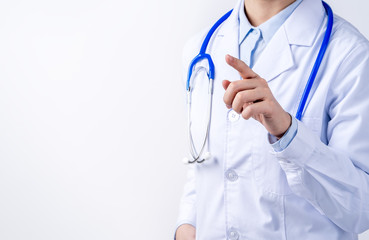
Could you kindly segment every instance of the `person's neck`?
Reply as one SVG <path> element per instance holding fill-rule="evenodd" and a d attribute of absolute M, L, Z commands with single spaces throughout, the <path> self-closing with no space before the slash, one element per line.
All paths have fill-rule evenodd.
<path fill-rule="evenodd" d="M 245 12 L 249 21 L 252 26 L 256 27 L 262 24 L 288 6 L 294 2 L 296 1 L 294 0 L 245 0 Z"/>

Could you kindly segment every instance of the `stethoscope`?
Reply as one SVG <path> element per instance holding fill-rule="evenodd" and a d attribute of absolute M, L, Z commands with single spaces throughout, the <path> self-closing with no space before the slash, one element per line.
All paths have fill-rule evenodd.
<path fill-rule="evenodd" d="M 206 36 L 203 42 L 199 53 L 192 61 L 189 66 L 186 86 L 187 94 L 188 127 L 189 147 L 189 151 L 192 159 L 186 158 L 183 159 L 184 163 L 189 164 L 196 163 L 201 163 L 211 158 L 210 152 L 204 152 L 209 134 L 211 118 L 212 103 L 215 72 L 215 66 L 210 54 L 206 53 L 209 42 L 212 36 L 216 30 L 231 14 L 233 10 L 230 10 L 213 25 Z M 208 96 L 207 127 L 205 135 L 199 153 L 194 144 L 191 127 L 192 124 L 191 119 L 191 108 L 192 90 L 190 84 L 191 79 L 195 65 L 203 60 L 207 60 L 209 69 L 207 73 L 209 81 L 208 88 Z M 327 27 L 323 41 L 316 60 L 301 98 L 296 115 L 296 119 L 301 120 L 306 102 L 319 69 L 329 43 L 333 25 L 333 12 L 329 5 L 323 1 L 322 2 L 328 16 L 328 20 Z"/>

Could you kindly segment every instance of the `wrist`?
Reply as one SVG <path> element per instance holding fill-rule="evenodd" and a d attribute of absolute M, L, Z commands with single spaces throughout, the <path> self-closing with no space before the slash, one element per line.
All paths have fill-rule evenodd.
<path fill-rule="evenodd" d="M 292 123 L 292 117 L 289 113 L 285 112 L 286 114 L 286 121 L 283 121 L 286 123 L 285 126 L 281 132 L 281 133 L 274 135 L 277 139 L 278 140 L 283 137 L 290 127 Z"/>

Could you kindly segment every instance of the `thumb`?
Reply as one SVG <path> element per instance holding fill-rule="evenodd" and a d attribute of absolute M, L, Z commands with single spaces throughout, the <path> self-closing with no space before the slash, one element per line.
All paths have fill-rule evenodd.
<path fill-rule="evenodd" d="M 223 80 L 222 83 L 223 88 L 224 88 L 226 91 L 231 82 L 228 80 Z"/>

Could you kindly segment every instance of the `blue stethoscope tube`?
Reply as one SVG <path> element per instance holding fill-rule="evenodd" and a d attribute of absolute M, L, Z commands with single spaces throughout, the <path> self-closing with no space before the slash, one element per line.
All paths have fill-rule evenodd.
<path fill-rule="evenodd" d="M 330 39 L 333 26 L 333 12 L 331 8 L 328 4 L 323 1 L 323 6 L 324 6 L 328 16 L 328 20 L 326 32 L 319 52 L 315 63 L 304 90 L 296 115 L 296 119 L 301 120 L 306 103 L 315 79 L 321 64 L 327 48 L 329 44 Z"/>
<path fill-rule="evenodd" d="M 194 67 L 196 64 L 204 59 L 208 59 L 209 69 L 208 76 L 210 81 L 210 79 L 214 80 L 215 76 L 215 67 L 212 59 L 210 55 L 206 53 L 206 50 L 212 36 L 216 30 L 231 14 L 233 10 L 231 10 L 228 12 L 216 22 L 213 26 L 209 31 L 202 44 L 199 54 L 194 58 L 190 64 L 188 71 L 188 74 L 186 86 L 187 91 L 190 91 L 190 82 L 192 75 Z"/>
<path fill-rule="evenodd" d="M 188 127 L 189 135 L 191 160 L 187 158 L 183 159 L 185 163 L 196 163 L 194 162 L 202 163 L 211 156 L 209 152 L 205 153 L 205 157 L 202 157 L 210 129 L 211 113 L 212 106 L 213 84 L 215 77 L 215 68 L 214 63 L 210 55 L 205 52 L 212 36 L 217 29 L 231 14 L 233 10 L 230 10 L 213 25 L 206 36 L 203 42 L 199 53 L 191 62 L 188 71 L 186 86 L 187 93 L 188 115 L 189 129 Z M 209 103 L 207 131 L 205 135 L 199 154 L 196 150 L 192 136 L 191 127 L 191 94 L 192 90 L 190 85 L 191 79 L 195 65 L 206 58 L 209 68 L 208 69 L 209 87 L 208 91 L 209 97 Z M 296 119 L 301 120 L 303 115 L 304 109 L 312 87 L 327 49 L 331 35 L 333 26 L 333 12 L 330 6 L 322 0 L 322 3 L 328 16 L 328 20 L 327 27 L 323 41 L 316 60 L 306 85 L 302 96 L 299 105 L 296 115 Z"/>

